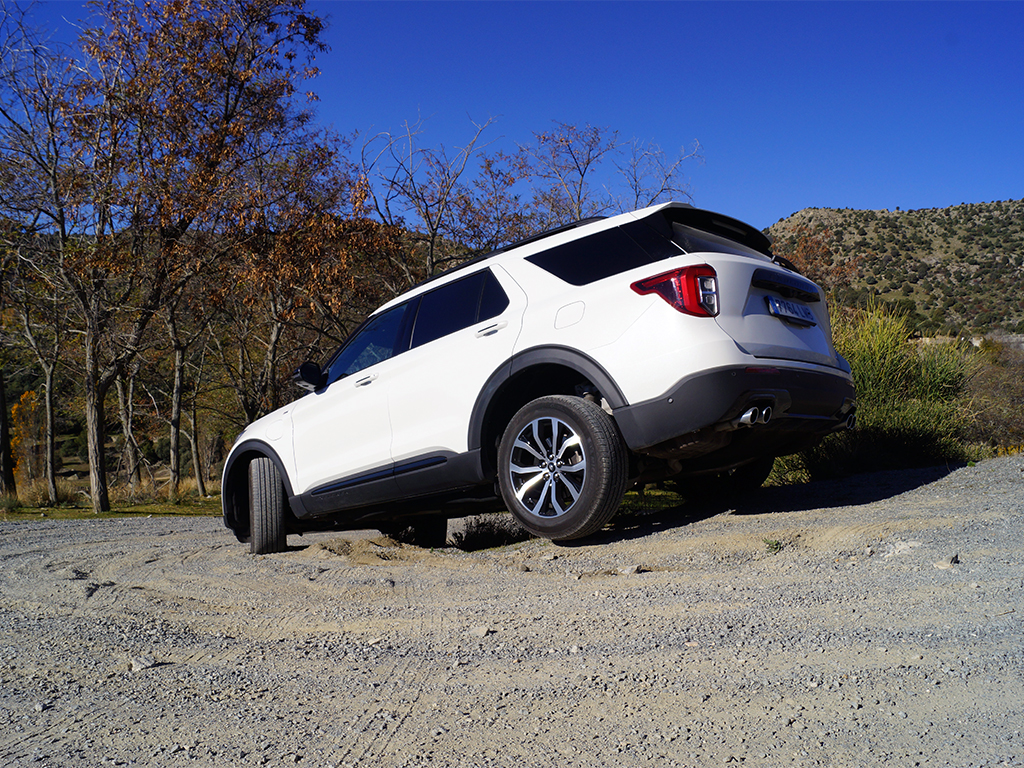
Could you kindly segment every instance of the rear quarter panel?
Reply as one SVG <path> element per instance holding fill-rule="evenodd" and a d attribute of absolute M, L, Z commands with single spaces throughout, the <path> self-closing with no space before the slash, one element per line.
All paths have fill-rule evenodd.
<path fill-rule="evenodd" d="M 528 262 L 517 262 L 514 275 L 530 295 L 530 308 L 526 315 L 517 352 L 544 345 L 560 345 L 580 350 L 600 364 L 616 382 L 629 402 L 637 402 L 657 396 L 690 373 L 721 365 L 738 364 L 750 359 L 711 318 L 699 318 L 679 313 L 657 295 L 639 295 L 630 288 L 633 282 L 683 265 L 704 263 L 704 258 L 682 255 L 629 271 L 583 286 L 570 285 Z"/>

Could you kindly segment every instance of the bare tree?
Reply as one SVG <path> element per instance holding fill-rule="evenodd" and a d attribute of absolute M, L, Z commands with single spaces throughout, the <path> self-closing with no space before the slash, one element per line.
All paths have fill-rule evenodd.
<path fill-rule="evenodd" d="M 6 400 L 5 385 L 5 377 L 2 369 L 0 369 L 0 496 L 16 496 L 16 481 L 14 473 L 14 460 L 11 441 L 9 419 L 9 411 Z"/>
<path fill-rule="evenodd" d="M 374 209 L 381 220 L 390 225 L 411 227 L 411 236 L 422 249 L 423 267 L 403 259 L 401 265 L 409 285 L 433 274 L 438 267 L 455 257 L 443 250 L 442 241 L 445 236 L 459 230 L 460 224 L 455 217 L 465 207 L 460 205 L 460 182 L 474 158 L 486 145 L 481 143 L 482 134 L 495 122 L 493 117 L 482 123 L 474 123 L 471 137 L 464 146 L 449 150 L 442 144 L 435 148 L 422 146 L 421 138 L 425 122 L 405 123 L 402 131 L 396 134 L 386 132 L 378 133 L 363 144 L 360 160 L 360 172 L 367 181 Z"/>
<path fill-rule="evenodd" d="M 459 184 L 456 189 L 450 236 L 453 240 L 466 248 L 472 254 L 482 254 L 526 237 L 536 230 L 533 213 L 522 197 L 529 191 L 522 188 L 522 170 L 513 157 L 500 153 L 479 156 L 479 171 L 469 182 Z"/>
<path fill-rule="evenodd" d="M 702 159 L 700 145 L 696 140 L 691 148 L 682 147 L 675 156 L 668 155 L 655 143 L 633 139 L 624 143 L 616 130 L 588 125 L 580 126 L 556 121 L 551 131 L 535 132 L 533 143 L 520 145 L 514 158 L 517 180 L 527 182 L 533 191 L 529 219 L 537 231 L 588 218 L 637 209 L 659 202 L 692 198 L 683 173 L 685 161 Z"/>
<path fill-rule="evenodd" d="M 6 399 L 6 378 L 5 373 L 10 363 L 10 346 L 5 340 L 0 349 L 0 496 L 15 497 L 17 492 L 14 470 L 14 460 L 10 429 L 10 413 Z M 0 245 L 0 319 L 5 318 L 6 314 L 7 277 L 11 261 L 8 250 Z"/>
<path fill-rule="evenodd" d="M 539 228 L 543 229 L 594 216 L 603 215 L 614 208 L 615 202 L 605 187 L 595 186 L 594 178 L 600 165 L 619 151 L 621 146 L 618 131 L 587 125 L 582 127 L 555 121 L 552 131 L 534 132 L 534 142 L 520 145 L 518 153 L 522 176 L 530 179 L 533 189 L 532 205 L 538 220 Z"/>
<path fill-rule="evenodd" d="M 692 200 L 692 195 L 682 173 L 682 165 L 689 160 L 702 160 L 700 143 L 695 140 L 692 148 L 682 147 L 674 157 L 668 156 L 658 144 L 633 139 L 629 144 L 625 158 L 615 163 L 618 172 L 625 182 L 627 190 L 620 199 L 619 209 L 624 211 L 640 209 L 657 203 L 683 199 Z"/>
<path fill-rule="evenodd" d="M 318 38 L 324 26 L 316 16 L 303 12 L 301 0 L 186 0 L 139 5 L 129 0 L 111 0 L 98 7 L 98 24 L 84 31 L 80 61 L 46 48 L 23 23 L 6 25 L 14 44 L 4 48 L 0 110 L 0 164 L 8 194 L 0 203 L 0 211 L 57 236 L 54 274 L 74 305 L 83 340 L 83 375 L 93 509 L 108 510 L 104 427 L 106 394 L 142 350 L 152 318 L 200 271 L 187 236 L 228 212 L 244 215 L 250 206 L 234 184 L 248 161 L 252 134 L 301 128 L 309 117 L 291 108 L 298 79 L 313 72 L 301 64 L 324 47 Z"/>
<path fill-rule="evenodd" d="M 69 323 L 69 311 L 59 286 L 47 277 L 46 271 L 38 268 L 39 262 L 45 260 L 45 254 L 35 254 L 34 244 L 45 248 L 46 238 L 30 238 L 8 236 L 1 237 L 0 242 L 11 256 L 9 268 L 5 270 L 5 284 L 0 290 L 7 294 L 8 314 L 17 317 L 17 322 L 0 327 L 0 338 L 6 344 L 21 346 L 29 351 L 42 373 L 45 422 L 43 444 L 43 473 L 47 486 L 48 496 L 52 505 L 57 502 L 55 439 L 56 435 L 55 415 L 56 377 L 63 358 L 66 334 Z"/>

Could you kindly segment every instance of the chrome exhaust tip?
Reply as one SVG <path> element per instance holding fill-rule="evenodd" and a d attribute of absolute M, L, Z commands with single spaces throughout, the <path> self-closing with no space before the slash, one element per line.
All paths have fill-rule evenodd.
<path fill-rule="evenodd" d="M 757 423 L 762 424 L 768 424 L 772 417 L 773 411 L 771 407 L 767 406 L 758 413 Z"/>
<path fill-rule="evenodd" d="M 760 414 L 758 410 L 759 409 L 751 407 L 739 417 L 738 422 L 740 425 L 751 426 L 759 421 Z"/>

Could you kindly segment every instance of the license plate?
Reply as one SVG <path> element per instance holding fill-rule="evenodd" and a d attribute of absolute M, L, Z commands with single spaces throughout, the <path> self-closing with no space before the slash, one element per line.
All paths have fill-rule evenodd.
<path fill-rule="evenodd" d="M 784 299 L 770 296 L 766 298 L 769 313 L 783 320 L 804 326 L 811 326 L 816 325 L 816 320 L 812 311 L 805 305 Z"/>

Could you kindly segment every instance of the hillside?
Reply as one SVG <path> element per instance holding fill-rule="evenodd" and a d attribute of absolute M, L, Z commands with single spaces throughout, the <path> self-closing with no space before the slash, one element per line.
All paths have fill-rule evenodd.
<path fill-rule="evenodd" d="M 862 304 L 872 296 L 901 305 L 911 312 L 915 327 L 924 334 L 996 333 L 1024 333 L 1024 200 L 966 204 L 941 209 L 899 210 L 805 209 L 771 226 L 767 231 L 775 240 L 777 252 L 784 255 L 793 249 L 798 233 L 812 233 L 824 239 L 837 263 L 856 261 L 855 277 L 836 292 L 843 303 Z"/>

